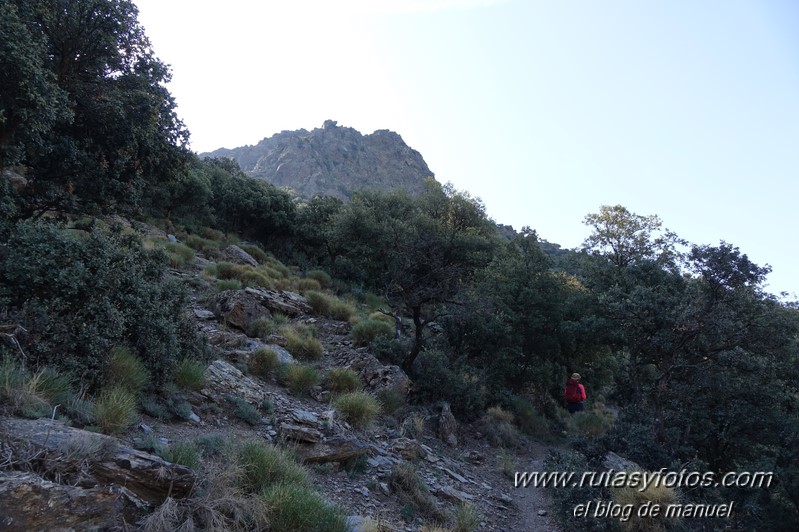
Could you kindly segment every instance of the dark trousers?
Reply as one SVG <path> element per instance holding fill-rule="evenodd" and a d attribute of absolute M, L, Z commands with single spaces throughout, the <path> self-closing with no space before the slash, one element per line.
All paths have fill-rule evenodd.
<path fill-rule="evenodd" d="M 584 401 L 583 403 L 582 401 L 577 403 L 567 402 L 567 409 L 569 413 L 574 414 L 574 413 L 584 411 Z"/>

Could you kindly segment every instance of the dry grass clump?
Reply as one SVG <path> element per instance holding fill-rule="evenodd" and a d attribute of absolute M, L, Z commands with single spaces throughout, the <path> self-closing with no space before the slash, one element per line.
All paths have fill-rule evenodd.
<path fill-rule="evenodd" d="M 371 424 L 379 414 L 381 410 L 380 403 L 370 394 L 363 392 L 352 392 L 341 395 L 333 400 L 333 406 L 347 422 L 356 427 L 362 428 Z"/>
<path fill-rule="evenodd" d="M 667 529 L 663 519 L 647 517 L 637 517 L 636 509 L 642 505 L 650 502 L 654 505 L 659 505 L 664 508 L 671 504 L 678 503 L 676 489 L 651 483 L 642 491 L 637 487 L 625 487 L 612 489 L 613 501 L 623 506 L 632 505 L 634 509 L 629 520 L 620 522 L 621 528 L 626 532 L 659 532 Z"/>
<path fill-rule="evenodd" d="M 331 284 L 332 281 L 331 276 L 322 270 L 311 270 L 306 273 L 306 278 L 314 280 L 319 283 L 321 288 L 328 288 Z"/>
<path fill-rule="evenodd" d="M 467 503 L 457 505 L 454 511 L 452 520 L 453 524 L 452 532 L 472 532 L 479 527 L 481 519 L 481 515 L 477 507 Z"/>
<path fill-rule="evenodd" d="M 324 316 L 341 321 L 349 321 L 356 313 L 356 309 L 352 304 L 335 296 L 314 290 L 310 290 L 305 293 L 305 297 L 315 314 Z"/>
<path fill-rule="evenodd" d="M 611 413 L 600 409 L 592 409 L 583 412 L 579 412 L 571 416 L 568 420 L 568 424 L 570 431 L 588 438 L 594 438 L 605 434 L 613 425 L 614 419 Z"/>
<path fill-rule="evenodd" d="M 362 385 L 359 374 L 355 371 L 349 368 L 333 368 L 327 373 L 326 378 L 328 387 L 333 394 L 340 394 L 358 391 Z"/>
<path fill-rule="evenodd" d="M 314 367 L 303 364 L 285 364 L 280 367 L 280 378 L 293 393 L 300 395 L 306 394 L 309 390 L 319 382 L 319 372 Z"/>
<path fill-rule="evenodd" d="M 248 361 L 248 369 L 251 374 L 261 378 L 265 378 L 275 371 L 280 364 L 280 360 L 278 354 L 273 349 L 266 347 L 257 350 L 252 353 Z"/>
<path fill-rule="evenodd" d="M 282 483 L 309 486 L 309 477 L 307 471 L 303 468 L 285 451 L 273 445 L 254 441 L 244 443 L 235 451 L 235 458 L 239 467 L 238 485 L 248 493 L 261 493 L 266 488 L 274 484 Z"/>
<path fill-rule="evenodd" d="M 505 448 L 514 448 L 519 446 L 522 441 L 522 436 L 513 424 L 514 418 L 513 414 L 499 407 L 490 407 L 480 421 L 483 431 L 492 445 Z"/>
<path fill-rule="evenodd" d="M 246 328 L 246 332 L 249 337 L 258 338 L 265 340 L 272 334 L 275 332 L 276 328 L 275 322 L 267 316 L 261 316 L 251 321 Z"/>
<path fill-rule="evenodd" d="M 240 466 L 234 462 L 223 464 L 213 462 L 208 465 L 209 470 L 202 481 L 195 489 L 190 497 L 177 500 L 168 498 L 151 514 L 145 520 L 142 528 L 143 532 L 159 532 L 169 530 L 180 530 L 184 531 L 203 530 L 213 532 L 240 532 L 268 529 L 268 509 L 261 495 L 248 492 L 239 485 Z"/>
<path fill-rule="evenodd" d="M 355 346 L 365 346 L 370 344 L 375 338 L 379 337 L 392 338 L 395 333 L 395 325 L 382 319 L 368 319 L 355 324 L 350 332 Z"/>
<path fill-rule="evenodd" d="M 112 386 L 105 389 L 101 392 L 94 405 L 94 414 L 95 422 L 100 429 L 105 434 L 116 434 L 124 431 L 133 424 L 136 418 L 137 410 L 137 402 L 135 396 L 125 389 L 118 386 Z"/>
<path fill-rule="evenodd" d="M 330 505 L 317 493 L 308 487 L 290 483 L 277 483 L 264 490 L 263 497 L 269 512 L 269 530 L 276 532 L 346 532 L 351 529 L 347 526 L 345 513 L 340 509 Z"/>
<path fill-rule="evenodd" d="M 409 505 L 415 510 L 431 518 L 441 522 L 447 521 L 447 517 L 443 510 L 439 507 L 434 498 L 429 492 L 425 484 L 419 477 L 414 467 L 407 462 L 400 462 L 393 467 L 390 478 L 390 483 L 394 490 L 397 494 L 402 504 Z"/>
<path fill-rule="evenodd" d="M 320 358 L 323 352 L 323 347 L 320 341 L 313 336 L 313 330 L 307 327 L 286 325 L 280 328 L 280 334 L 286 338 L 286 348 L 291 354 L 299 359 L 306 360 L 314 360 Z"/>
<path fill-rule="evenodd" d="M 119 386 L 127 390 L 135 396 L 139 396 L 149 384 L 150 380 L 150 375 L 142 361 L 128 349 L 124 347 L 118 346 L 111 349 L 109 356 L 108 364 L 105 371 L 106 383 Z"/>
<path fill-rule="evenodd" d="M 175 372 L 175 382 L 178 387 L 187 391 L 199 391 L 205 386 L 206 382 L 205 376 L 206 364 L 197 360 L 186 358 L 181 361 L 178 365 Z"/>

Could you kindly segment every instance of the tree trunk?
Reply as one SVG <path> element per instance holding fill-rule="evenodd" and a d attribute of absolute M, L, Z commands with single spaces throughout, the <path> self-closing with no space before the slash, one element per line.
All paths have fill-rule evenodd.
<path fill-rule="evenodd" d="M 414 326 L 414 339 L 411 350 L 401 366 L 407 375 L 411 375 L 413 365 L 423 346 L 423 330 L 424 324 L 421 318 L 421 306 L 418 305 L 411 308 Z"/>

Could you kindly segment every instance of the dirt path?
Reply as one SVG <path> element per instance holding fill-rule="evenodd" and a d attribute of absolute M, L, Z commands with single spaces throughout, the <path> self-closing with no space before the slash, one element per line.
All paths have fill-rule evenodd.
<path fill-rule="evenodd" d="M 560 528 L 557 523 L 552 510 L 550 496 L 543 488 L 528 486 L 513 489 L 512 494 L 514 501 L 519 513 L 513 521 L 508 523 L 508 531 L 541 532 L 560 532 Z M 536 442 L 530 444 L 523 455 L 519 455 L 518 463 L 519 471 L 544 471 L 544 460 L 551 447 Z"/>

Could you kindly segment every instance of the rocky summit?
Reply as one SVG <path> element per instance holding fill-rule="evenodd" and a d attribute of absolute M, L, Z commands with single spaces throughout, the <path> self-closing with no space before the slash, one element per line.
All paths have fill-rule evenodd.
<path fill-rule="evenodd" d="M 246 174 L 269 182 L 277 186 L 292 188 L 303 198 L 311 198 L 316 195 L 332 196 L 346 201 L 354 192 L 364 189 L 386 191 L 401 189 L 412 195 L 421 194 L 425 180 L 433 175 L 419 152 L 409 147 L 397 133 L 387 130 L 378 130 L 365 136 L 353 128 L 340 126 L 334 120 L 326 120 L 322 128 L 310 130 L 284 131 L 262 140 L 258 144 L 230 149 L 222 148 L 199 156 L 227 158 L 235 160 Z"/>

